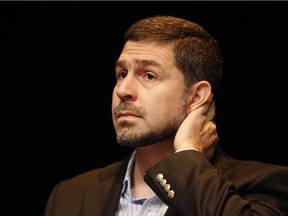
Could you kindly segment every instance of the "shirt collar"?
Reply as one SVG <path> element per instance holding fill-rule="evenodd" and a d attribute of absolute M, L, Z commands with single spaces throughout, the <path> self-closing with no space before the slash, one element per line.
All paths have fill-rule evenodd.
<path fill-rule="evenodd" d="M 123 183 L 121 194 L 122 197 L 125 197 L 130 199 L 132 198 L 131 191 L 131 180 L 132 170 L 135 160 L 135 151 L 134 151 L 131 156 L 127 167 L 126 172 Z"/>

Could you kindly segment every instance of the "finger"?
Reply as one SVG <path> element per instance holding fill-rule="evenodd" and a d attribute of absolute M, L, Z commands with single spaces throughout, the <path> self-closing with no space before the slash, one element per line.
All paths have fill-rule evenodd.
<path fill-rule="evenodd" d="M 207 116 L 206 114 L 208 120 L 213 120 L 216 114 L 216 110 L 215 101 L 212 101 L 207 112 Z"/>
<path fill-rule="evenodd" d="M 213 95 L 214 97 L 213 93 L 211 93 L 208 98 L 205 105 L 203 105 L 207 108 L 203 110 L 203 114 L 206 115 L 207 119 L 209 120 L 213 120 L 216 113 L 215 110 L 216 110 L 215 103 L 213 99 Z"/>

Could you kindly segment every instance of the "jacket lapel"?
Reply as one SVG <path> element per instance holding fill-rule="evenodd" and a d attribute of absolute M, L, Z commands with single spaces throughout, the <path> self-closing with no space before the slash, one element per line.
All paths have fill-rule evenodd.
<path fill-rule="evenodd" d="M 175 210 L 173 208 L 169 207 L 166 212 L 165 215 L 166 216 L 175 216 L 176 214 L 175 215 Z"/>
<path fill-rule="evenodd" d="M 122 189 L 122 185 L 130 156 L 117 166 L 103 172 L 99 174 L 100 183 L 91 187 L 85 189 L 83 193 L 83 203 L 82 216 L 112 216 L 114 215 L 118 205 L 120 194 Z"/>

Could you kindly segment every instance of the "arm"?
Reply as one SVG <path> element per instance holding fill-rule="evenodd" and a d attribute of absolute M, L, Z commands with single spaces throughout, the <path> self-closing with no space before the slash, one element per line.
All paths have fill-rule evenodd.
<path fill-rule="evenodd" d="M 178 131 L 174 143 L 176 153 L 164 159 L 154 166 L 147 170 L 144 178 L 146 182 L 151 188 L 168 206 L 173 208 L 179 215 L 223 216 L 256 215 L 268 216 L 281 215 L 288 215 L 288 191 L 287 187 L 288 177 L 288 168 L 275 169 L 279 166 L 269 168 L 265 172 L 260 171 L 264 165 L 247 162 L 243 162 L 240 166 L 230 165 L 228 171 L 232 177 L 227 178 L 226 173 L 220 175 L 218 171 L 209 161 L 213 156 L 218 139 L 215 122 L 214 124 L 213 120 L 215 113 L 215 108 L 211 96 L 204 105 L 192 111 L 183 122 Z M 174 197 L 169 198 L 167 193 L 156 178 L 159 173 L 161 173 L 174 193 Z M 187 151 L 180 151 L 183 149 L 196 149 Z"/>
<path fill-rule="evenodd" d="M 288 177 L 288 168 L 275 166 L 268 169 L 264 172 L 258 172 L 260 168 L 248 173 L 240 179 L 235 179 L 239 185 L 235 186 L 232 182 L 220 175 L 213 165 L 201 153 L 192 150 L 190 151 L 183 151 L 172 155 L 166 158 L 159 163 L 147 170 L 147 175 L 144 177 L 146 182 L 152 189 L 168 206 L 173 208 L 179 215 L 223 216 L 256 215 L 268 216 L 288 215 L 288 191 L 287 187 Z M 170 190 L 173 190 L 175 194 L 172 199 L 167 196 L 167 194 L 156 178 L 160 172 L 170 185 Z M 242 172 L 240 167 L 235 168 L 236 172 Z"/>

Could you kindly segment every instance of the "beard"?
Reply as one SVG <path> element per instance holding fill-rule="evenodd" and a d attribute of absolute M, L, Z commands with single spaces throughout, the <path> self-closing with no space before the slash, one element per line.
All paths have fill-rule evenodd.
<path fill-rule="evenodd" d="M 124 121 L 120 124 L 121 128 L 116 133 L 116 139 L 119 145 L 123 147 L 131 148 L 142 147 L 169 140 L 174 138 L 177 132 L 179 127 L 186 116 L 184 113 L 184 108 L 186 104 L 186 100 L 182 100 L 181 106 L 179 108 L 179 112 L 169 121 L 165 127 L 161 128 L 152 128 L 145 130 L 141 130 L 135 131 L 133 128 L 135 123 L 127 121 Z M 128 107 L 135 112 L 144 114 L 145 112 L 138 108 L 133 107 L 132 103 L 127 102 L 123 102 L 126 103 L 119 106 L 123 107 Z M 122 108 L 118 107 L 114 110 L 119 110 Z M 118 112 L 114 111 L 115 115 Z"/>
<path fill-rule="evenodd" d="M 150 129 L 152 130 L 142 131 L 133 131 L 132 127 L 133 123 L 129 124 L 131 123 L 126 122 L 126 127 L 122 128 L 121 132 L 116 133 L 116 138 L 118 143 L 123 147 L 127 147 L 131 148 L 142 147 L 150 145 L 168 140 L 172 139 L 175 135 L 182 121 L 178 121 L 178 122 L 171 123 L 166 127 L 162 129 L 156 130 Z"/>

